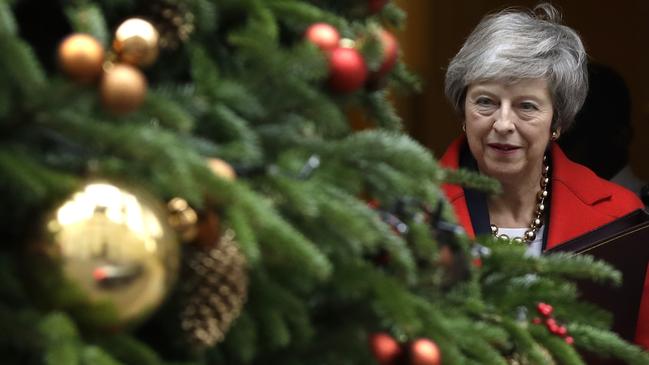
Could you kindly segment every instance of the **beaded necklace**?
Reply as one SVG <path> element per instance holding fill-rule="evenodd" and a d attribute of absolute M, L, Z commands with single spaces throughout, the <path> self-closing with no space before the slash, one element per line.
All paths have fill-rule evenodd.
<path fill-rule="evenodd" d="M 535 212 L 530 223 L 529 227 L 525 232 L 523 237 L 517 237 L 511 238 L 505 234 L 498 234 L 499 228 L 496 224 L 490 224 L 491 231 L 493 236 L 499 238 L 499 239 L 510 240 L 515 243 L 521 243 L 529 244 L 534 241 L 539 230 L 543 223 L 543 215 L 545 210 L 545 206 L 544 202 L 548 195 L 548 191 L 547 189 L 549 182 L 548 174 L 549 172 L 549 166 L 547 160 L 547 156 L 543 156 L 543 161 L 542 174 L 540 184 L 541 189 L 537 194 L 537 202 Z"/>

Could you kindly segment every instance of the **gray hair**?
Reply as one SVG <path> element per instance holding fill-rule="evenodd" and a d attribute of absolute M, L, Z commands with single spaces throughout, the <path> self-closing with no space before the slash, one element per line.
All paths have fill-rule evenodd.
<path fill-rule="evenodd" d="M 460 50 L 451 61 L 446 72 L 445 85 L 445 94 L 457 112 L 464 118 L 464 101 L 468 86 L 474 83 L 490 80 L 503 80 L 511 82 L 522 79 L 537 78 L 544 78 L 548 83 L 554 109 L 553 128 L 561 127 L 564 131 L 572 124 L 575 116 L 583 104 L 588 90 L 586 55 L 581 39 L 574 30 L 560 23 L 561 17 L 559 13 L 552 5 L 545 3 L 536 6 L 532 11 L 508 9 L 485 17 L 472 32 Z"/>

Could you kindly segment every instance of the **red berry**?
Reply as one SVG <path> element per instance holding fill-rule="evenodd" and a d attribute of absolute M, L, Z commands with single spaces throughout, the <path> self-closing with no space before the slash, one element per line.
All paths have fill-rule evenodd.
<path fill-rule="evenodd" d="M 472 261 L 473 266 L 477 268 L 481 268 L 483 265 L 482 260 L 479 258 L 474 258 Z"/>
<path fill-rule="evenodd" d="M 544 303 L 538 303 L 537 308 L 538 312 L 542 315 L 546 317 L 550 316 L 551 315 L 553 311 L 553 307 L 551 305 Z"/>
<path fill-rule="evenodd" d="M 573 345 L 574 344 L 574 340 L 573 337 L 569 336 L 565 337 L 566 344 L 567 342 L 569 345 Z"/>
<path fill-rule="evenodd" d="M 550 318 L 546 320 L 546 326 L 547 328 L 551 333 L 556 334 L 559 326 L 558 325 L 556 322 L 556 320 L 552 318 Z"/>
<path fill-rule="evenodd" d="M 535 317 L 532 321 L 532 323 L 538 325 L 542 323 L 542 322 L 541 318 Z"/>
<path fill-rule="evenodd" d="M 567 332 L 567 328 L 564 326 L 562 325 L 557 327 L 557 330 L 555 334 L 556 334 L 562 337 L 566 336 L 568 331 Z"/>

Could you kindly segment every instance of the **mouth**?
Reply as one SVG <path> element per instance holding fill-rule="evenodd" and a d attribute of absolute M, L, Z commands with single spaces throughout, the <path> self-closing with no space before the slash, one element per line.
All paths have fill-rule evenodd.
<path fill-rule="evenodd" d="M 488 146 L 498 151 L 505 152 L 511 152 L 520 149 L 521 147 L 514 145 L 509 144 L 493 143 L 489 143 Z"/>

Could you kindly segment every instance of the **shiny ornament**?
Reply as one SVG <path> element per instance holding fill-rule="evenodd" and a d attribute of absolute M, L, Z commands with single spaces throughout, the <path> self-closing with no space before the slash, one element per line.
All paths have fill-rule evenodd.
<path fill-rule="evenodd" d="M 102 65 L 104 61 L 104 50 L 101 44 L 96 39 L 89 35 L 85 34 L 73 34 L 64 39 L 61 43 L 58 50 L 58 61 L 62 70 L 73 79 L 78 82 L 87 83 L 91 82 L 97 79 L 102 71 Z"/>
<path fill-rule="evenodd" d="M 131 18 L 122 23 L 117 29 L 113 43 L 113 47 L 118 54 L 121 61 L 134 65 L 141 66 L 147 66 L 153 63 L 157 57 L 159 52 L 158 41 L 159 43 L 159 34 L 152 24 L 145 20 L 138 18 Z"/>
<path fill-rule="evenodd" d="M 340 39 L 340 35 L 337 29 L 331 25 L 326 23 L 315 23 L 308 27 L 305 33 L 305 38 L 310 42 L 317 46 L 324 51 L 330 51 L 338 47 Z"/>
<path fill-rule="evenodd" d="M 187 201 L 181 198 L 174 198 L 167 203 L 167 208 L 169 212 L 168 217 L 168 221 L 170 225 L 180 236 L 184 242 L 189 242 L 194 240 L 198 234 L 198 215 L 194 209 L 189 205 Z"/>
<path fill-rule="evenodd" d="M 338 47 L 331 51 L 329 58 L 329 67 L 330 71 L 329 86 L 335 91 L 342 93 L 347 93 L 355 91 L 361 88 L 364 84 L 368 75 L 368 70 L 364 58 L 355 48 L 347 47 Z"/>
<path fill-rule="evenodd" d="M 144 75 L 135 67 L 125 64 L 113 64 L 107 67 L 101 82 L 100 89 L 101 99 L 104 106 L 110 111 L 116 114 L 123 114 L 131 112 L 137 109 L 142 103 L 146 94 L 147 88 L 147 83 Z"/>
<path fill-rule="evenodd" d="M 441 353 L 436 343 L 428 339 L 420 338 L 411 343 L 410 348 L 410 365 L 437 365 L 441 364 Z"/>
<path fill-rule="evenodd" d="M 393 69 L 396 63 L 398 58 L 399 48 L 398 43 L 395 37 L 389 32 L 384 29 L 380 29 L 378 33 L 378 37 L 380 41 L 382 46 L 383 52 L 382 62 L 378 70 L 374 73 L 374 77 L 383 77 Z"/>
<path fill-rule="evenodd" d="M 371 351 L 380 365 L 388 365 L 392 364 L 401 356 L 402 352 L 400 344 L 391 336 L 387 333 L 381 332 L 372 334 L 369 339 Z"/>
<path fill-rule="evenodd" d="M 389 1 L 390 0 L 368 0 L 368 8 L 370 12 L 371 13 L 375 14 L 381 12 L 385 6 Z"/>
<path fill-rule="evenodd" d="M 211 171 L 216 175 L 226 180 L 232 181 L 236 180 L 236 173 L 233 167 L 222 159 L 214 158 L 210 158 L 206 161 Z"/>
<path fill-rule="evenodd" d="M 234 239 L 234 231 L 226 230 L 217 242 L 213 242 L 212 247 L 203 247 L 194 245 L 186 246 L 187 254 L 184 263 L 184 281 L 181 288 L 182 309 L 180 315 L 181 327 L 185 334 L 186 340 L 192 345 L 198 348 L 204 348 L 211 347 L 223 340 L 232 323 L 239 315 L 247 297 L 248 279 L 246 260 Z"/>
<path fill-rule="evenodd" d="M 101 182 L 92 182 L 84 186 L 53 211 L 46 221 L 47 239 L 41 241 L 41 251 L 49 253 L 60 264 L 65 278 L 87 297 L 88 301 L 95 304 L 108 304 L 114 316 L 99 325 L 113 327 L 133 324 L 145 318 L 160 305 L 177 278 L 180 254 L 176 236 L 166 222 L 166 214 L 157 201 L 143 193 L 136 194 L 113 184 Z"/>

